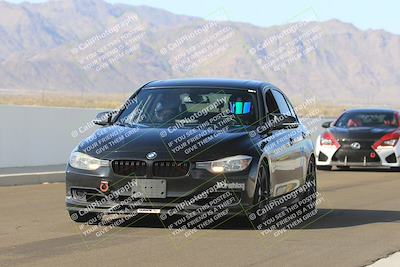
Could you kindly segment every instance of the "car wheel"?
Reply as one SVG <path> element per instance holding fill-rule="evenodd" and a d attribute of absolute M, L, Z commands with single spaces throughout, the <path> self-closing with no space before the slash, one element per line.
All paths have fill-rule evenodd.
<path fill-rule="evenodd" d="M 79 212 L 75 211 L 69 211 L 69 215 L 72 221 L 73 220 L 74 222 L 85 223 L 93 224 L 97 224 L 101 221 L 103 213 L 98 213 L 90 212 L 83 215 L 79 215 Z"/>
<path fill-rule="evenodd" d="M 348 170 L 351 168 L 348 166 L 337 166 L 338 169 L 344 170 Z"/>
<path fill-rule="evenodd" d="M 262 223 L 267 220 L 269 212 L 264 213 L 259 216 L 257 215 L 257 211 L 264 208 L 267 203 L 268 199 L 265 193 L 266 191 L 266 184 L 268 176 L 267 171 L 267 169 L 262 165 L 259 170 L 257 180 L 253 203 L 252 213 L 256 216 L 255 217 L 254 221 L 256 225 L 254 226 L 258 227 L 260 224 L 262 227 Z"/>
<path fill-rule="evenodd" d="M 400 167 L 391 167 L 391 170 L 396 171 L 400 171 Z"/>
<path fill-rule="evenodd" d="M 310 211 L 315 209 L 316 207 L 317 186 L 316 171 L 316 167 L 314 158 L 311 158 L 307 169 L 306 183 L 310 185 L 309 186 L 306 191 L 305 198 L 309 198 L 309 200 L 306 204 L 308 208 Z"/>
<path fill-rule="evenodd" d="M 329 166 L 318 166 L 317 164 L 317 169 L 319 170 L 330 171 L 332 168 L 332 166 L 327 165 Z"/>

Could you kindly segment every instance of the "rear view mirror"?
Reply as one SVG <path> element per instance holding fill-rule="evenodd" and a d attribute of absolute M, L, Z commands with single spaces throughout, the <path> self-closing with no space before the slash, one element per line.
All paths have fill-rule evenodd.
<path fill-rule="evenodd" d="M 94 118 L 93 123 L 99 125 L 103 126 L 111 124 L 112 116 L 112 112 L 110 111 L 104 111 L 106 112 L 101 112 L 97 114 L 95 120 Z"/>
<path fill-rule="evenodd" d="M 210 100 L 208 96 L 197 94 L 188 94 L 190 95 L 183 100 L 184 104 L 205 104 L 210 103 Z"/>
<path fill-rule="evenodd" d="M 322 125 L 323 128 L 330 128 L 332 123 L 332 121 L 327 121 L 329 122 L 324 122 Z"/>

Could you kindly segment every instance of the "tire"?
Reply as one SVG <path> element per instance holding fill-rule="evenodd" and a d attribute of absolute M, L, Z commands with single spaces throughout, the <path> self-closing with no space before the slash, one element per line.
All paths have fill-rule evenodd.
<path fill-rule="evenodd" d="M 79 212 L 77 211 L 68 211 L 69 213 L 69 215 L 72 221 L 76 222 L 81 223 L 98 224 L 101 220 L 102 219 L 102 215 L 103 214 L 99 213 L 90 212 L 84 215 L 79 215 Z"/>
<path fill-rule="evenodd" d="M 391 170 L 394 171 L 400 172 L 400 167 L 391 167 Z"/>
<path fill-rule="evenodd" d="M 304 196 L 304 198 L 309 198 L 310 200 L 307 204 L 307 208 L 310 212 L 316 209 L 317 186 L 317 179 L 316 168 L 315 159 L 311 157 L 307 170 L 306 183 L 312 184 L 311 185 L 311 186 L 307 188 L 307 190 Z"/>
<path fill-rule="evenodd" d="M 330 171 L 332 168 L 333 167 L 328 165 L 326 166 L 320 166 L 322 165 L 318 166 L 317 164 L 317 170 Z"/>
<path fill-rule="evenodd" d="M 251 211 L 255 215 L 254 224 L 255 222 L 255 227 L 259 228 L 259 225 L 264 228 L 263 222 L 267 220 L 269 213 L 267 212 L 258 217 L 257 212 L 260 209 L 264 208 L 267 203 L 268 199 L 268 198 L 265 193 L 266 189 L 266 185 L 268 180 L 267 168 L 265 166 L 261 165 L 260 170 L 259 168 L 256 186 L 253 201 L 253 207 Z"/>

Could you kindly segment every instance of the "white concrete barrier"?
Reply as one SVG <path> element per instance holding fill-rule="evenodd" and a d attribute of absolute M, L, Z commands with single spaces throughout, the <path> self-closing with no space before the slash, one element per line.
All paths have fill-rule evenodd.
<path fill-rule="evenodd" d="M 0 105 L 0 168 L 9 167 L 19 167 L 49 165 L 62 164 L 67 162 L 70 153 L 75 146 L 79 143 L 81 139 L 86 137 L 94 131 L 98 126 L 85 130 L 86 127 L 97 114 L 103 110 L 96 109 L 66 108 L 42 107 L 10 106 Z"/>

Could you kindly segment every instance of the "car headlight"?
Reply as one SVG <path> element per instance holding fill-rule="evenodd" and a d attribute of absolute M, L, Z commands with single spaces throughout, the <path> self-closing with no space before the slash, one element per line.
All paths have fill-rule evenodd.
<path fill-rule="evenodd" d="M 382 142 L 381 146 L 394 146 L 392 147 L 396 146 L 397 143 L 399 139 L 390 139 L 392 140 L 387 140 Z"/>
<path fill-rule="evenodd" d="M 205 169 L 213 173 L 225 173 L 242 171 L 246 169 L 249 165 L 251 163 L 252 157 L 243 155 L 239 155 L 237 156 L 229 157 L 218 160 L 206 162 L 197 162 L 196 164 L 196 168 L 203 169 Z"/>
<path fill-rule="evenodd" d="M 97 170 L 99 167 L 104 166 L 109 166 L 109 161 L 107 160 L 101 160 L 88 155 L 80 152 L 73 152 L 70 157 L 69 162 L 70 166 L 74 168 L 86 170 Z"/>

